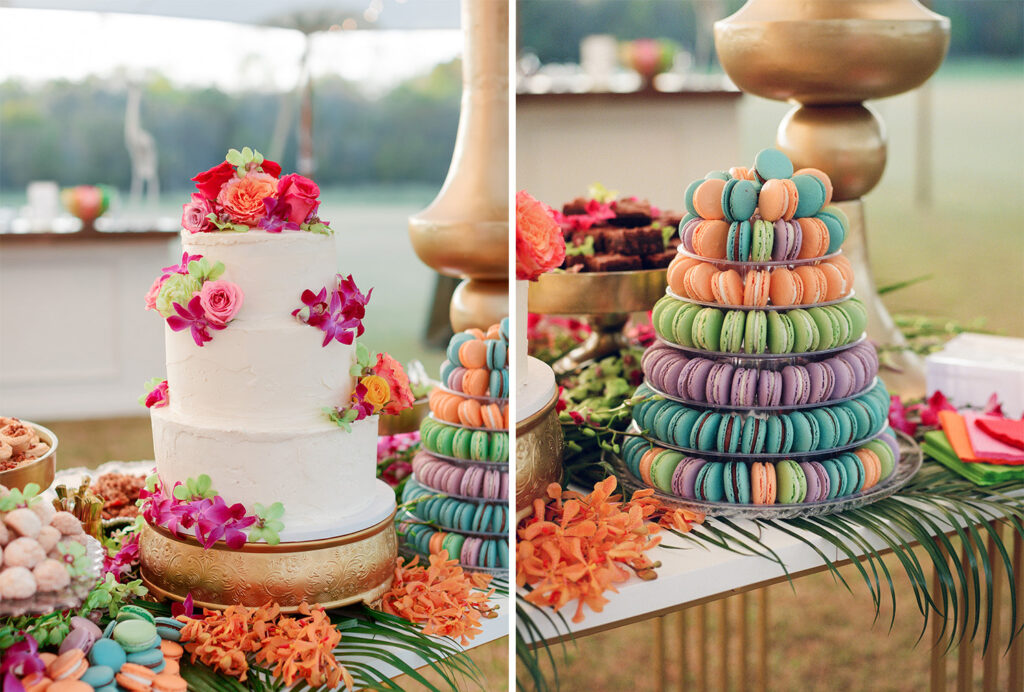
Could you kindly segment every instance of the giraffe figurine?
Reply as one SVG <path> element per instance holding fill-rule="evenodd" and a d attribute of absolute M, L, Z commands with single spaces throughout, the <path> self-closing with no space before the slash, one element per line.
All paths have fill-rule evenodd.
<path fill-rule="evenodd" d="M 145 186 L 147 201 L 151 204 L 157 203 L 159 196 L 159 184 L 157 164 L 157 152 L 155 140 L 151 134 L 142 128 L 140 115 L 141 97 L 141 88 L 137 85 L 131 85 L 128 90 L 125 119 L 125 141 L 129 154 L 132 168 L 130 198 L 134 205 L 143 202 L 143 187 Z"/>

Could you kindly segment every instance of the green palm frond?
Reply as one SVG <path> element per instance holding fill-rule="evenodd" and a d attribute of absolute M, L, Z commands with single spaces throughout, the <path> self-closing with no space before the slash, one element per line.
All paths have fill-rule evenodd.
<path fill-rule="evenodd" d="M 517 689 L 522 691 L 545 692 L 559 689 L 558 662 L 551 646 L 545 639 L 540 628 L 534 618 L 535 615 L 543 617 L 562 638 L 560 656 L 561 660 L 567 660 L 568 652 L 564 639 L 571 638 L 569 626 L 561 612 L 536 607 L 517 597 L 516 604 L 516 642 L 517 672 L 516 679 Z M 543 667 L 545 660 L 547 666 L 553 672 L 550 684 Z M 532 687 L 528 687 L 527 682 L 532 683 Z"/>

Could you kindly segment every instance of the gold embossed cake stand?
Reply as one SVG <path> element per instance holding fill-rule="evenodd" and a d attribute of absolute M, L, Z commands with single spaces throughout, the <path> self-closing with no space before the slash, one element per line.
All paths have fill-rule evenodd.
<path fill-rule="evenodd" d="M 647 311 L 665 293 L 667 269 L 581 273 L 554 272 L 541 275 L 538 280 L 529 284 L 528 302 L 530 312 L 549 315 L 581 315 L 591 328 L 591 332 L 585 341 L 554 363 L 552 367 L 556 374 L 571 372 L 585 363 L 617 352 L 630 345 L 623 332 L 630 313 Z"/>
<path fill-rule="evenodd" d="M 158 598 L 182 601 L 190 592 L 196 606 L 221 609 L 231 605 L 260 606 L 276 601 L 284 612 L 296 612 L 302 602 L 333 608 L 360 602 L 374 603 L 391 587 L 397 547 L 393 510 L 386 519 L 361 531 L 327 539 L 277 544 L 247 543 L 239 550 L 231 550 L 221 541 L 207 551 L 192 537 L 175 537 L 163 528 L 144 524 L 140 539 L 140 551 L 145 557 L 140 568 L 144 585 Z"/>
<path fill-rule="evenodd" d="M 868 335 L 879 344 L 905 343 L 878 295 L 868 263 L 866 233 L 862 197 L 879 182 L 886 163 L 887 145 L 883 122 L 863 101 L 896 95 L 918 87 L 940 66 L 949 45 L 950 20 L 926 9 L 915 0 L 855 0 L 808 2 L 804 0 L 749 0 L 738 12 L 714 24 L 716 50 L 723 68 L 741 90 L 763 97 L 797 104 L 780 122 L 776 145 L 791 158 L 796 168 L 813 167 L 826 171 L 834 185 L 833 199 L 849 218 L 850 226 L 844 249 L 854 268 L 856 292 L 868 309 Z M 900 371 L 884 376 L 890 390 L 905 395 L 924 395 L 924 366 L 916 355 L 904 350 L 895 359 Z"/>

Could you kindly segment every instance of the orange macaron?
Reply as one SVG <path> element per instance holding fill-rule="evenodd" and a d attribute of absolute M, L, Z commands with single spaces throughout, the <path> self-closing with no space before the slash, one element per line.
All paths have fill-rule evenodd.
<path fill-rule="evenodd" d="M 21 680 L 22 686 L 26 692 L 43 692 L 52 686 L 53 681 L 41 672 L 32 674 Z"/>
<path fill-rule="evenodd" d="M 500 407 L 496 404 L 492 403 L 482 407 L 481 411 L 482 417 L 482 422 L 483 426 L 492 429 L 502 429 L 503 425 L 503 417 Z"/>
<path fill-rule="evenodd" d="M 483 423 L 483 419 L 481 413 L 481 405 L 478 400 L 466 398 L 460 401 L 458 405 L 458 421 L 463 425 L 474 427 L 482 427 Z"/>
<path fill-rule="evenodd" d="M 714 294 L 712 286 L 712 281 L 717 271 L 712 264 L 702 262 L 692 267 L 686 274 L 684 278 L 685 296 L 699 301 L 710 302 L 714 300 Z"/>
<path fill-rule="evenodd" d="M 693 235 L 692 244 L 695 254 L 712 259 L 725 259 L 728 240 L 729 224 L 719 220 L 706 220 L 698 224 Z"/>
<path fill-rule="evenodd" d="M 486 366 L 486 359 L 487 351 L 486 344 L 481 340 L 478 339 L 466 341 L 459 346 L 458 354 L 461 365 L 469 369 L 482 368 Z"/>
<path fill-rule="evenodd" d="M 797 259 L 809 259 L 823 256 L 829 247 L 829 235 L 826 225 L 820 219 L 813 217 L 797 218 L 801 231 L 801 247 Z"/>
<path fill-rule="evenodd" d="M 59 656 L 47 666 L 47 674 L 53 681 L 68 680 L 76 680 L 82 677 L 85 673 L 89 666 L 85 658 L 85 654 L 79 649 L 70 649 Z"/>
<path fill-rule="evenodd" d="M 879 482 L 881 475 L 881 464 L 879 458 L 874 452 L 867 448 L 856 449 L 854 453 L 861 461 L 865 471 L 864 490 L 871 488 Z"/>
<path fill-rule="evenodd" d="M 165 657 L 165 659 L 176 660 L 180 659 L 184 653 L 184 648 L 178 643 L 168 639 L 161 639 L 160 646 L 161 651 Z"/>
<path fill-rule="evenodd" d="M 686 296 L 683 280 L 685 273 L 694 266 L 702 262 L 698 259 L 680 254 L 678 254 L 671 262 L 667 270 L 667 281 L 672 292 L 679 296 Z"/>
<path fill-rule="evenodd" d="M 714 276 L 712 283 L 712 291 L 716 302 L 723 305 L 740 305 L 744 298 L 744 284 L 738 272 L 732 269 L 717 272 Z"/>
<path fill-rule="evenodd" d="M 754 270 L 747 273 L 744 281 L 743 296 L 743 305 L 747 306 L 762 307 L 768 304 L 770 296 L 770 273 L 766 270 Z"/>
<path fill-rule="evenodd" d="M 187 682 L 177 674 L 170 674 L 165 671 L 155 676 L 152 686 L 152 692 L 187 692 L 188 688 Z"/>
<path fill-rule="evenodd" d="M 67 679 L 63 680 L 55 681 L 46 688 L 47 692 L 93 692 L 94 688 L 90 685 L 77 679 Z"/>
<path fill-rule="evenodd" d="M 763 505 L 774 504 L 777 496 L 777 481 L 774 463 L 756 462 L 750 466 L 751 480 L 751 499 L 754 504 Z"/>
<path fill-rule="evenodd" d="M 846 295 L 848 291 L 846 278 L 836 265 L 828 262 L 823 262 L 817 266 L 825 276 L 826 284 L 826 288 L 825 301 L 834 301 Z"/>
<path fill-rule="evenodd" d="M 474 396 L 484 396 L 488 394 L 490 383 L 490 372 L 484 368 L 477 368 L 465 371 L 462 383 L 464 393 Z"/>
<path fill-rule="evenodd" d="M 654 460 L 663 450 L 657 447 L 653 447 L 645 452 L 640 461 L 638 467 L 640 475 L 644 482 L 651 486 L 655 486 L 650 474 L 650 470 Z"/>
<path fill-rule="evenodd" d="M 722 206 L 722 195 L 726 181 L 719 178 L 707 179 L 697 187 L 693 195 L 693 206 L 699 216 L 705 219 L 720 220 L 725 218 Z"/>
<path fill-rule="evenodd" d="M 794 182 L 790 178 L 785 178 L 780 180 L 787 193 L 786 198 L 787 202 L 787 206 L 781 217 L 785 220 L 792 220 L 795 215 L 799 202 L 799 191 Z"/>
<path fill-rule="evenodd" d="M 803 291 L 801 304 L 816 304 L 824 301 L 827 294 L 827 284 L 825 274 L 817 266 L 807 265 L 802 265 L 794 268 L 793 273 L 801 280 Z"/>
<path fill-rule="evenodd" d="M 758 210 L 762 219 L 766 221 L 773 222 L 783 218 L 789 207 L 789 191 L 781 179 L 769 179 L 763 185 L 758 195 Z"/>
<path fill-rule="evenodd" d="M 785 267 L 778 267 L 772 271 L 770 278 L 769 296 L 772 304 L 778 306 L 787 306 L 801 304 L 803 293 L 802 281 L 793 271 Z"/>

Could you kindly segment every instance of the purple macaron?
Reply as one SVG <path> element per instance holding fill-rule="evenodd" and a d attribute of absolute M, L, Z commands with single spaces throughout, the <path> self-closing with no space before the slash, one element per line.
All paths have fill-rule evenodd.
<path fill-rule="evenodd" d="M 757 405 L 763 407 L 772 407 L 781 405 L 783 384 L 781 372 L 769 370 L 763 370 L 758 373 L 758 382 Z"/>
<path fill-rule="evenodd" d="M 472 536 L 467 536 L 464 540 L 460 554 L 460 562 L 464 565 L 478 566 L 478 562 L 480 555 L 483 539 Z"/>
<path fill-rule="evenodd" d="M 774 237 L 771 256 L 771 260 L 778 260 L 797 259 L 802 243 L 802 233 L 799 225 L 795 222 L 779 219 L 773 223 Z"/>
<path fill-rule="evenodd" d="M 706 385 L 709 374 L 714 364 L 710 360 L 703 358 L 695 358 L 690 360 L 680 373 L 677 384 L 678 396 L 694 401 L 706 402 Z"/>
<path fill-rule="evenodd" d="M 690 499 L 695 499 L 695 482 L 699 471 L 708 461 L 695 457 L 686 457 L 677 465 L 673 473 L 671 484 L 673 495 Z"/>
<path fill-rule="evenodd" d="M 710 370 L 706 382 L 705 401 L 713 404 L 724 405 L 730 401 L 730 392 L 734 366 L 729 363 L 721 362 L 723 363 L 715 363 Z"/>
<path fill-rule="evenodd" d="M 884 442 L 891 449 L 896 460 L 900 460 L 900 452 L 898 443 L 895 437 L 887 430 L 881 434 L 878 439 Z"/>
<path fill-rule="evenodd" d="M 641 368 L 646 374 L 650 375 L 659 361 L 670 356 L 672 351 L 677 350 L 656 344 L 648 348 L 644 353 L 641 359 Z"/>
<path fill-rule="evenodd" d="M 481 497 L 483 489 L 485 470 L 481 467 L 475 466 L 467 469 L 461 477 L 461 482 L 459 486 L 459 490 L 461 495 L 469 497 Z"/>
<path fill-rule="evenodd" d="M 853 367 L 845 360 L 833 357 L 826 361 L 829 365 L 833 373 L 834 378 L 833 399 L 842 399 L 850 396 L 856 391 L 855 387 L 856 381 L 855 373 Z"/>
<path fill-rule="evenodd" d="M 462 383 L 466 370 L 463 366 L 458 366 L 449 374 L 448 378 L 447 385 L 450 390 L 457 391 L 462 391 Z"/>
<path fill-rule="evenodd" d="M 799 465 L 804 472 L 806 478 L 807 494 L 806 492 L 805 502 L 817 502 L 827 499 L 830 489 L 830 482 L 828 474 L 823 465 L 818 462 L 801 462 Z"/>
<path fill-rule="evenodd" d="M 692 253 L 694 252 L 692 240 L 694 232 L 699 224 L 704 220 L 700 218 L 693 218 L 686 223 L 680 230 L 680 236 L 683 246 L 687 251 Z"/>
<path fill-rule="evenodd" d="M 829 400 L 833 393 L 835 382 L 835 376 L 831 367 L 827 362 L 812 362 L 804 366 L 808 374 L 810 386 L 809 403 L 821 403 Z"/>
<path fill-rule="evenodd" d="M 783 368 L 782 373 L 783 390 L 781 404 L 787 406 L 802 405 L 807 403 L 810 395 L 810 384 L 807 370 L 801 366 L 788 365 Z"/>
<path fill-rule="evenodd" d="M 679 396 L 670 390 L 677 387 L 680 374 L 690 360 L 685 357 L 680 357 L 669 361 L 667 358 L 664 362 L 670 363 L 664 370 L 658 385 L 662 391 L 674 396 Z"/>
<path fill-rule="evenodd" d="M 853 392 L 860 392 L 864 387 L 867 381 L 867 369 L 863 360 L 855 355 L 848 353 L 840 353 L 834 358 L 843 361 L 849 365 L 853 371 L 854 377 L 854 381 Z"/>
<path fill-rule="evenodd" d="M 758 371 L 754 369 L 741 367 L 735 370 L 731 384 L 730 405 L 735 406 L 753 406 L 757 404 L 758 385 L 759 377 Z"/>

